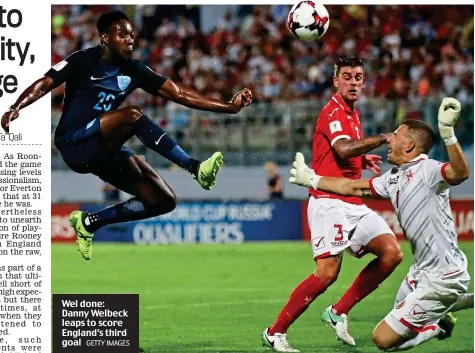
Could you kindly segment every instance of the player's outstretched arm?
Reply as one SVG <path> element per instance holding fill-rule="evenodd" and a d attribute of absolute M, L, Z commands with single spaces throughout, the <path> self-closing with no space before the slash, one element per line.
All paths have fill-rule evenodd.
<path fill-rule="evenodd" d="M 158 92 L 158 94 L 179 104 L 195 109 L 232 114 L 236 114 L 244 107 L 250 104 L 252 100 L 252 93 L 250 89 L 246 88 L 235 94 L 231 101 L 226 103 L 209 97 L 204 96 L 193 90 L 179 85 L 168 79 L 161 87 Z"/>
<path fill-rule="evenodd" d="M 19 110 L 35 102 L 42 97 L 47 94 L 53 89 L 57 86 L 52 78 L 47 76 L 44 76 L 36 81 L 31 85 L 22 93 L 14 104 L 10 108 L 2 117 L 1 122 L 2 127 L 5 131 L 5 132 L 9 133 L 10 122 L 18 118 L 19 114 Z"/>
<path fill-rule="evenodd" d="M 455 136 L 453 127 L 456 123 L 459 117 L 461 109 L 461 105 L 459 101 L 453 98 L 444 98 L 440 106 L 438 116 L 438 125 L 440 134 L 446 145 L 450 163 L 445 168 L 445 179 L 452 185 L 457 185 L 469 178 L 469 169 L 468 164 L 462 149 Z"/>
<path fill-rule="evenodd" d="M 370 197 L 374 196 L 371 191 L 370 182 L 368 179 L 353 180 L 346 178 L 327 177 L 316 175 L 313 169 L 309 168 L 305 163 L 303 153 L 297 152 L 295 159 L 293 163 L 293 167 L 290 171 L 291 177 L 288 179 L 290 183 L 309 188 L 312 188 L 340 195 L 349 196 Z"/>
<path fill-rule="evenodd" d="M 370 187 L 370 183 L 368 179 L 353 180 L 345 178 L 321 177 L 316 187 L 317 189 L 328 192 L 345 196 L 371 197 L 375 197 L 374 196 L 371 191 Z"/>
<path fill-rule="evenodd" d="M 391 137 L 393 133 L 387 133 L 381 134 L 371 137 L 367 137 L 358 140 L 342 139 L 339 140 L 334 143 L 333 148 L 338 156 L 339 158 L 343 159 L 355 157 L 362 155 L 378 147 L 387 142 L 387 138 Z"/>

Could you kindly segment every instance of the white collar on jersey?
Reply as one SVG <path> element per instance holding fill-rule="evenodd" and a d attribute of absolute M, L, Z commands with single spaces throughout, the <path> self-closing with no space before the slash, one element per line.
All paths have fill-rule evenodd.
<path fill-rule="evenodd" d="M 428 155 L 425 154 L 421 154 L 419 155 L 410 161 L 408 162 L 412 162 L 422 160 L 426 160 L 428 159 Z"/>
<path fill-rule="evenodd" d="M 424 154 L 421 154 L 419 155 L 413 159 L 398 166 L 397 168 L 400 170 L 406 170 L 411 166 L 423 160 L 427 160 L 428 159 L 428 155 Z"/>

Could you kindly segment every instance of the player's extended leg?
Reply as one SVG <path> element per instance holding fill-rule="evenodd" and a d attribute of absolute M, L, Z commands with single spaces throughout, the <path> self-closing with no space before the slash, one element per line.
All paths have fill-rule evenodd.
<path fill-rule="evenodd" d="M 88 260 L 92 257 L 92 238 L 94 232 L 105 225 L 149 218 L 170 212 L 176 207 L 176 196 L 170 187 L 150 165 L 137 155 L 127 156 L 123 154 L 114 155 L 115 160 L 104 161 L 105 165 L 95 174 L 122 190 L 135 196 L 124 202 L 112 206 L 97 212 L 88 213 L 76 211 L 71 214 L 70 221 L 78 236 L 78 247 L 83 257 Z"/>
<path fill-rule="evenodd" d="M 434 337 L 442 340 L 450 337 L 457 321 L 449 312 L 457 302 L 465 293 L 471 277 L 465 271 L 461 271 L 452 278 L 445 278 L 438 273 L 420 272 L 416 275 L 411 271 L 404 280 L 398 292 L 394 308 L 378 325 L 373 332 L 373 340 L 380 350 L 403 351 L 421 344 Z"/>
<path fill-rule="evenodd" d="M 135 135 L 148 147 L 194 175 L 201 186 L 206 189 L 210 189 L 214 185 L 217 173 L 223 161 L 223 155 L 219 152 L 215 153 L 211 158 L 203 162 L 197 160 L 190 157 L 161 127 L 157 125 L 138 107 L 131 106 L 104 113 L 101 117 L 100 122 L 100 132 L 106 142 L 107 147 L 109 151 L 119 151 L 125 142 Z"/>
<path fill-rule="evenodd" d="M 382 320 L 378 325 L 373 332 L 373 341 L 379 349 L 387 351 L 405 351 L 423 343 L 432 338 L 446 333 L 439 324 L 428 325 L 420 329 L 420 332 L 410 332 L 402 336 L 391 328 L 385 320 Z"/>
<path fill-rule="evenodd" d="M 303 314 L 310 304 L 332 284 L 337 278 L 341 267 L 342 257 L 342 252 L 340 254 L 319 259 L 316 259 L 317 264 L 317 268 L 313 273 L 297 286 L 291 294 L 289 300 L 280 313 L 272 326 L 264 331 L 263 336 L 263 341 L 268 347 L 280 352 L 298 352 L 289 345 L 286 338 L 286 333 L 289 327 L 299 316 Z"/>
<path fill-rule="evenodd" d="M 128 222 L 152 217 L 168 213 L 174 210 L 177 202 L 175 194 L 171 187 L 164 180 L 145 160 L 137 155 L 132 155 L 124 161 L 125 166 L 121 168 L 123 173 L 104 171 L 104 174 L 97 175 L 119 189 L 136 196 L 128 200 L 110 207 L 98 212 L 92 213 L 86 220 L 86 227 L 89 231 L 94 232 L 105 225 L 123 222 Z"/>
<path fill-rule="evenodd" d="M 345 343 L 351 345 L 355 345 L 355 341 L 348 332 L 347 314 L 356 304 L 375 290 L 394 270 L 402 260 L 402 253 L 395 237 L 391 234 L 383 234 L 373 239 L 364 247 L 364 251 L 375 254 L 377 258 L 373 259 L 359 274 L 353 283 L 336 304 L 328 307 L 322 314 L 322 320 L 335 329 L 338 338 Z"/>
<path fill-rule="evenodd" d="M 346 314 L 360 301 L 376 289 L 395 269 L 402 261 L 403 255 L 396 238 L 391 234 L 383 234 L 371 240 L 364 248 L 366 252 L 374 254 L 378 257 L 373 259 L 359 274 L 349 289 L 344 294 L 341 299 L 332 307 L 336 315 Z"/>

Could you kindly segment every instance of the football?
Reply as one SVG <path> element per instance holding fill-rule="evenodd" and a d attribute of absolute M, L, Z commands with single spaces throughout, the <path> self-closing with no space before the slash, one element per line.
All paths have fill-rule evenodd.
<path fill-rule="evenodd" d="M 297 38 L 304 41 L 313 41 L 322 37 L 328 29 L 330 21 L 327 9 L 321 4 L 315 1 L 306 0 L 308 1 L 301 1 L 294 5 L 291 9 L 288 16 L 287 25 L 291 33 Z"/>

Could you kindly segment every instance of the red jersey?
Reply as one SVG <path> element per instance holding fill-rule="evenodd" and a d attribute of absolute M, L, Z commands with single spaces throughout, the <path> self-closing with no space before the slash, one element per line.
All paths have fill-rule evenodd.
<path fill-rule="evenodd" d="M 313 140 L 313 149 L 312 160 L 310 166 L 319 176 L 344 177 L 355 180 L 361 178 L 362 172 L 362 156 L 345 159 L 340 159 L 332 147 L 337 140 L 344 139 L 363 139 L 363 134 L 359 118 L 359 113 L 355 108 L 352 112 L 340 95 L 334 94 L 328 104 L 321 111 L 317 122 Z M 343 201 L 355 204 L 363 204 L 362 199 L 358 197 L 341 196 L 314 189 L 309 189 L 311 195 L 317 198 L 326 198 L 339 199 Z"/>

